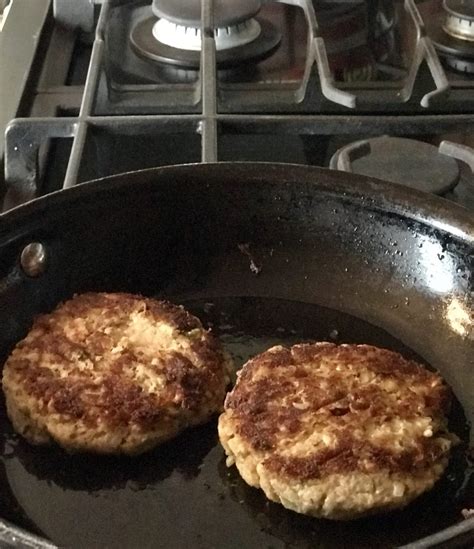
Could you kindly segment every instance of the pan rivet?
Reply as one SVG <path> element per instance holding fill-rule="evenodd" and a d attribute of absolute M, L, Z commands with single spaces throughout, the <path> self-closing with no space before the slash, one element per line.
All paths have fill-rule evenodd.
<path fill-rule="evenodd" d="M 37 242 L 33 242 L 24 247 L 21 253 L 20 260 L 21 267 L 27 276 L 34 277 L 38 277 L 45 271 L 47 260 L 47 255 L 45 247 L 42 243 Z"/>

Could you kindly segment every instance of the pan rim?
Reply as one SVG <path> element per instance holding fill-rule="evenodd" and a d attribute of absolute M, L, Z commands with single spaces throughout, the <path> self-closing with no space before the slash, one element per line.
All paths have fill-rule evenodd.
<path fill-rule="evenodd" d="M 78 201 L 84 196 L 90 197 L 110 192 L 110 185 L 114 185 L 116 189 L 126 189 L 132 186 L 158 185 L 152 178 L 169 175 L 192 176 L 198 173 L 200 177 L 218 170 L 224 173 L 235 172 L 237 185 L 254 183 L 259 180 L 278 185 L 293 183 L 313 184 L 330 194 L 341 195 L 348 201 L 366 203 L 368 207 L 389 213 L 396 214 L 427 224 L 445 232 L 449 232 L 474 246 L 474 215 L 467 208 L 438 196 L 379 179 L 313 166 L 297 164 L 240 161 L 235 162 L 197 163 L 157 167 L 111 175 L 80 183 L 71 188 L 61 189 L 29 201 L 0 214 L 0 236 L 9 229 L 8 225 L 18 223 L 36 212 L 43 212 L 57 207 L 62 204 Z M 326 177 L 324 181 L 317 180 L 318 174 Z M 207 185 L 219 185 L 221 182 L 212 182 Z"/>

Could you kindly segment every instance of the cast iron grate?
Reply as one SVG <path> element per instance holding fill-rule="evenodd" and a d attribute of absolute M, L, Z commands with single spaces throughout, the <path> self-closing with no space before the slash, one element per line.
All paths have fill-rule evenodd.
<path fill-rule="evenodd" d="M 249 113 L 241 112 L 220 112 L 218 105 L 218 85 L 213 27 L 213 0 L 202 0 L 202 46 L 200 71 L 192 96 L 196 112 L 184 114 L 127 114 L 99 115 L 94 112 L 106 53 L 105 32 L 115 4 L 114 0 L 102 0 L 87 76 L 78 116 L 16 118 L 8 126 L 5 137 L 5 179 L 7 190 L 6 208 L 29 200 L 39 194 L 38 150 L 49 139 L 72 139 L 72 146 L 62 187 L 67 188 L 80 182 L 80 168 L 89 132 L 102 130 L 123 135 L 145 135 L 150 131 L 164 135 L 175 132 L 186 132 L 199 135 L 201 140 L 201 162 L 215 162 L 219 160 L 219 133 L 223 131 L 231 134 L 268 133 L 306 135 L 360 134 L 379 135 L 384 133 L 414 135 L 455 131 L 460 127 L 474 129 L 474 107 L 466 114 L 451 114 L 447 106 L 455 93 L 441 64 L 432 42 L 426 33 L 424 22 L 414 0 L 404 0 L 403 6 L 416 28 L 416 44 L 412 60 L 401 88 L 390 86 L 357 92 L 347 90 L 333 78 L 329 66 L 325 42 L 321 36 L 314 8 L 309 0 L 270 0 L 303 9 L 308 26 L 307 53 L 303 77 L 297 89 L 259 91 L 261 101 L 295 105 L 304 103 L 309 95 L 314 93 L 314 81 L 320 86 L 317 92 L 334 105 L 334 114 L 321 114 L 302 112 Z M 412 100 L 420 72 L 428 70 L 435 88 L 420 95 L 421 112 L 412 115 L 393 113 L 394 105 L 403 105 Z M 359 101 L 374 105 L 374 111 L 352 114 Z M 451 146 L 448 153 L 466 160 L 466 152 Z M 391 110 L 387 113 L 382 111 L 384 105 Z M 445 109 L 437 112 L 441 105 Z"/>

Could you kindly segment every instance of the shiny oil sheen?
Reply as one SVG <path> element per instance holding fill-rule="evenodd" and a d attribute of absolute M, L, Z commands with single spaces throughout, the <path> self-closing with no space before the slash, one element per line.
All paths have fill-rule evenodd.
<path fill-rule="evenodd" d="M 461 509 L 472 505 L 468 498 L 473 488 L 470 468 L 465 457 L 465 442 L 455 450 L 447 473 L 434 489 L 402 511 L 346 523 L 320 520 L 296 514 L 266 500 L 262 492 L 248 487 L 233 468 L 226 468 L 224 452 L 218 443 L 215 420 L 204 426 L 186 431 L 176 439 L 145 455 L 133 458 L 102 457 L 87 455 L 69 455 L 57 448 L 34 448 L 13 433 L 2 404 L 0 410 L 0 515 L 13 523 L 43 535 L 59 545 L 68 547 L 163 548 L 322 547 L 391 547 L 413 541 L 462 520 Z M 222 297 L 189 301 L 183 303 L 218 335 L 239 367 L 250 357 L 274 345 L 318 340 L 373 344 L 401 352 L 404 356 L 420 359 L 413 352 L 386 332 L 352 316 L 312 304 L 269 298 Z M 451 428 L 465 441 L 469 435 L 461 407 L 456 402 L 451 415 Z"/>

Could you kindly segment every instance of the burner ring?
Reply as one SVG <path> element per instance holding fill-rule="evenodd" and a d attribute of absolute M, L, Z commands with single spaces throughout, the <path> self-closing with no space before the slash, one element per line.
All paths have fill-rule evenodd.
<path fill-rule="evenodd" d="M 201 51 L 201 28 L 183 26 L 164 19 L 158 19 L 153 28 L 153 35 L 158 42 L 174 48 L 192 51 Z M 215 37 L 216 49 L 218 51 L 242 46 L 257 39 L 261 31 L 260 25 L 256 19 L 252 18 L 242 23 L 229 27 L 222 28 L 217 28 L 214 33 Z"/>
<path fill-rule="evenodd" d="M 465 20 L 461 20 L 457 17 L 448 15 L 445 23 L 443 26 L 443 28 L 447 34 L 453 37 L 461 40 L 465 40 L 470 42 L 474 42 L 474 26 L 471 21 Z"/>
<path fill-rule="evenodd" d="M 446 65 L 459 72 L 462 72 L 470 75 L 474 74 L 474 59 L 468 59 L 445 55 L 444 58 Z"/>
<path fill-rule="evenodd" d="M 136 54 L 143 58 L 157 62 L 170 64 L 190 69 L 198 69 L 200 65 L 201 52 L 196 50 L 189 50 L 181 49 L 159 42 L 152 33 L 157 20 L 152 16 L 138 22 L 133 28 L 130 34 L 130 43 Z M 251 61 L 256 62 L 268 57 L 280 45 L 281 35 L 269 21 L 259 17 L 255 17 L 260 27 L 260 33 L 254 40 L 239 46 L 216 51 L 216 60 L 219 68 L 227 68 Z"/>
<path fill-rule="evenodd" d="M 443 7 L 446 13 L 446 20 L 443 28 L 448 35 L 461 40 L 465 40 L 470 42 L 474 42 L 474 4 L 471 2 L 470 6 L 462 0 L 444 0 Z"/>

